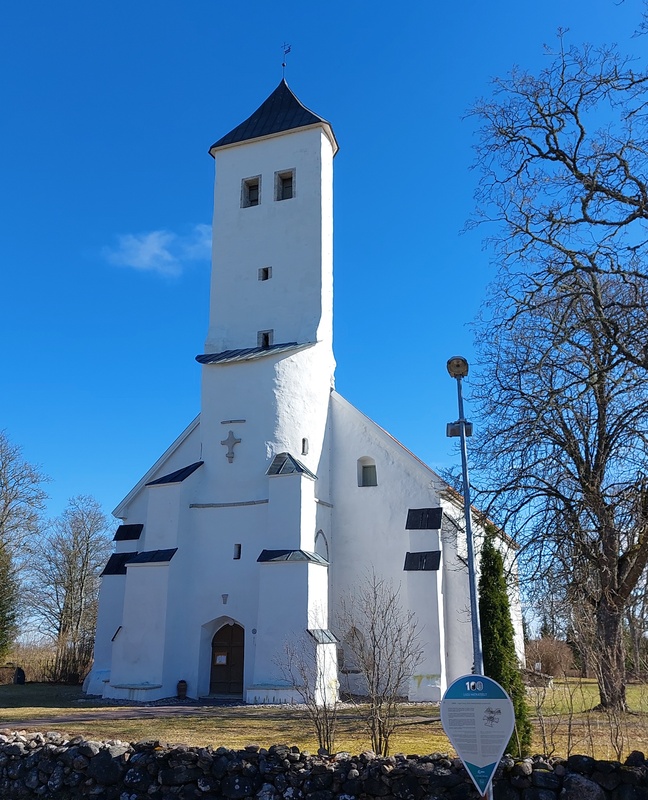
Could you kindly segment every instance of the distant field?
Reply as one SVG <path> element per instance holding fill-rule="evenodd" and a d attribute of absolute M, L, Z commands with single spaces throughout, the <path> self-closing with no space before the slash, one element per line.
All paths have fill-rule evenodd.
<path fill-rule="evenodd" d="M 318 744 L 302 708 L 294 706 L 174 706 L 170 708 L 107 705 L 85 699 L 79 687 L 32 683 L 21 686 L 0 686 L 0 728 L 25 727 L 30 730 L 54 730 L 95 739 L 119 739 L 125 741 L 152 739 L 188 745 L 239 748 L 252 743 L 267 747 L 273 744 L 284 743 L 315 752 Z M 628 696 L 631 712 L 616 717 L 589 710 L 599 701 L 594 681 L 556 682 L 551 690 L 529 690 L 529 706 L 534 719 L 533 752 L 566 756 L 572 753 L 588 754 L 601 758 L 616 758 L 619 752 L 624 757 L 634 749 L 648 751 L 648 685 L 629 685 Z M 422 754 L 453 751 L 440 725 L 438 706 L 430 704 L 406 704 L 399 727 L 392 740 L 391 753 Z M 345 707 L 340 710 L 336 750 L 357 753 L 369 748 L 369 739 L 361 725 L 362 707 Z"/>

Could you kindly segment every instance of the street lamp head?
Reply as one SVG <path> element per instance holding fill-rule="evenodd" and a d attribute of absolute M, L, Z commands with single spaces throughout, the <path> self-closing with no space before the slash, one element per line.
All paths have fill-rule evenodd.
<path fill-rule="evenodd" d="M 456 379 L 467 377 L 469 370 L 469 366 L 467 360 L 460 356 L 452 356 L 447 363 L 447 369 L 450 376 Z"/>

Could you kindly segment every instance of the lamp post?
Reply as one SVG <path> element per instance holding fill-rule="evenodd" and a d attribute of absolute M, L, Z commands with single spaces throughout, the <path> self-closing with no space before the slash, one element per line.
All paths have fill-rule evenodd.
<path fill-rule="evenodd" d="M 469 584 L 474 670 L 475 674 L 484 675 L 479 614 L 477 595 L 477 588 L 471 514 L 470 488 L 468 474 L 466 437 L 472 435 L 473 425 L 465 419 L 462 390 L 462 379 L 468 375 L 469 368 L 467 360 L 460 356 L 454 356 L 447 361 L 447 368 L 449 375 L 457 381 L 457 387 L 459 418 L 456 422 L 447 424 L 447 435 L 451 437 L 459 436 L 462 463 L 464 511 L 467 542 Z"/>

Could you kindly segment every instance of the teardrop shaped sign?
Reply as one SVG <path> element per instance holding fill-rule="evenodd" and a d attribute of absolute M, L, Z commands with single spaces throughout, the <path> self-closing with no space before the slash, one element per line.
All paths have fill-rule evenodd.
<path fill-rule="evenodd" d="M 480 793 L 485 794 L 513 732 L 515 724 L 514 708 L 509 696 L 497 682 L 485 676 L 471 674 L 460 677 L 448 687 L 441 702 L 441 722 L 447 736 Z"/>

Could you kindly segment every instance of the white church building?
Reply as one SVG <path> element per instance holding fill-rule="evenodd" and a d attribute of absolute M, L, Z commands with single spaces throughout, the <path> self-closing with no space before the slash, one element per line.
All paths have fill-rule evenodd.
<path fill-rule="evenodd" d="M 346 632 L 335 629 L 340 601 L 365 580 L 370 569 L 400 589 L 400 601 L 417 615 L 425 655 L 407 689 L 411 700 L 439 700 L 447 684 L 473 667 L 461 499 L 438 475 L 335 391 L 332 337 L 333 294 L 333 159 L 339 147 L 330 123 L 301 105 L 284 80 L 251 116 L 209 149 L 216 162 L 210 314 L 204 354 L 196 356 L 203 374 L 200 412 L 113 512 L 122 522 L 115 535 L 115 551 L 103 572 L 93 668 L 85 683 L 86 691 L 109 698 L 149 701 L 175 695 L 178 681 L 186 680 L 188 697 L 217 696 L 255 702 L 283 702 L 298 698 L 277 664 L 286 642 L 310 635 L 315 654 L 313 663 L 332 693 L 355 677 L 343 650 Z"/>

